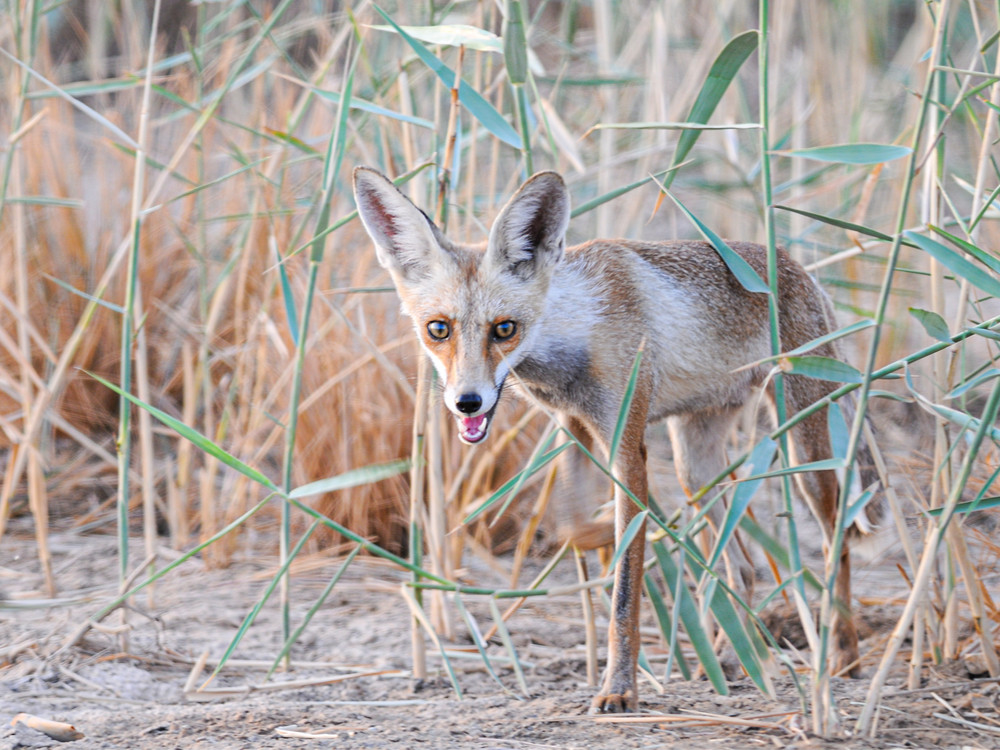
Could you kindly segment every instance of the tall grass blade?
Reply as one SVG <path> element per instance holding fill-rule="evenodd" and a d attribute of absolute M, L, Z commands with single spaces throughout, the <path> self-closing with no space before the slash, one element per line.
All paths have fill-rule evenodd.
<path fill-rule="evenodd" d="M 363 548 L 359 545 L 353 548 L 304 617 L 301 623 L 290 635 L 275 658 L 264 679 L 269 679 L 289 653 L 291 648 L 308 626 L 315 615 L 323 605 L 353 560 Z"/>
<path fill-rule="evenodd" d="M 687 118 L 690 123 L 703 124 L 707 123 L 725 92 L 743 64 L 758 45 L 759 35 L 756 30 L 749 30 L 738 35 L 727 43 L 714 62 Z M 671 166 L 676 167 L 685 159 L 702 132 L 697 129 L 689 129 L 682 132 L 675 150 Z M 676 173 L 672 171 L 665 179 L 663 189 L 669 188 Z"/>
<path fill-rule="evenodd" d="M 385 117 L 429 130 L 434 130 L 435 126 L 433 122 L 427 119 L 405 114 L 357 97 L 352 94 L 351 100 L 349 104 L 350 109 Z M 342 97 L 340 92 L 325 90 L 306 81 L 278 73 L 274 75 L 306 88 L 320 98 L 331 102 L 336 105 L 340 104 Z"/>
<path fill-rule="evenodd" d="M 867 318 L 816 338 L 779 356 L 786 357 L 791 357 L 801 355 L 818 347 L 839 339 L 869 328 L 875 325 L 873 320 Z M 769 361 L 777 357 L 770 357 L 762 361 Z"/>
<path fill-rule="evenodd" d="M 410 609 L 413 616 L 420 624 L 437 648 L 454 691 L 459 700 L 464 697 L 456 675 L 443 643 L 431 624 L 423 610 L 416 600 L 412 591 L 404 584 L 400 589 L 403 597 Z"/>
<path fill-rule="evenodd" d="M 503 40 L 496 35 L 484 29 L 466 24 L 445 24 L 430 26 L 394 25 L 393 26 L 373 25 L 369 27 L 386 33 L 401 30 L 411 37 L 431 45 L 456 47 L 463 46 L 471 50 L 488 52 L 503 53 Z"/>
<path fill-rule="evenodd" d="M 953 250 L 942 244 L 930 238 L 912 231 L 907 231 L 903 234 L 917 246 L 954 273 L 994 297 L 1000 297 L 1000 281 Z"/>
<path fill-rule="evenodd" d="M 672 671 L 672 665 L 676 664 L 683 678 L 689 682 L 693 677 L 677 638 L 678 630 L 676 619 L 672 617 L 661 594 L 652 577 L 647 573 L 644 577 L 645 591 L 652 605 L 660 632 L 669 650 L 668 662 L 664 673 L 668 679 Z"/>
<path fill-rule="evenodd" d="M 126 392 L 116 385 L 93 373 L 88 373 L 89 376 L 135 405 L 146 410 L 159 421 L 193 444 L 200 450 L 216 459 L 272 492 L 283 494 L 281 490 L 266 476 L 226 451 L 197 431 L 172 416 Z"/>
<path fill-rule="evenodd" d="M 84 299 L 120 315 L 124 313 L 124 308 L 111 302 L 99 298 L 82 291 L 62 280 L 43 272 L 41 276 L 64 289 L 72 294 Z"/>
<path fill-rule="evenodd" d="M 978 511 L 1000 507 L 1000 497 L 989 497 L 984 499 L 957 503 L 952 511 L 956 514 L 963 515 Z M 946 509 L 941 507 L 924 510 L 924 512 L 933 517 L 941 516 Z"/>
<path fill-rule="evenodd" d="M 465 526 L 475 520 L 502 498 L 524 483 L 528 477 L 545 467 L 565 450 L 573 446 L 573 442 L 567 442 L 554 449 L 543 453 L 527 467 L 502 485 L 484 502 L 461 521 Z"/>
<path fill-rule="evenodd" d="M 794 213 L 834 226 L 888 242 L 891 242 L 893 238 L 889 235 L 866 226 L 818 213 L 785 205 L 774 205 L 773 208 Z"/>
<path fill-rule="evenodd" d="M 752 498 L 763 482 L 763 478 L 741 483 L 736 488 L 716 540 L 711 557 L 707 563 L 708 569 L 714 569 L 724 550 L 728 545 L 747 509 Z M 750 475 L 762 473 L 772 464 L 777 448 L 777 443 L 766 436 L 754 448 L 748 461 Z"/>
<path fill-rule="evenodd" d="M 846 460 L 850 437 L 848 426 L 844 417 L 843 411 L 838 403 L 834 402 L 830 404 L 827 410 L 827 423 L 830 439 L 832 456 L 839 459 Z"/>
<path fill-rule="evenodd" d="M 740 530 L 745 533 L 784 569 L 795 574 L 791 560 L 790 549 L 785 545 L 762 528 L 758 522 L 749 515 L 744 515 L 740 522 Z M 822 585 L 817 577 L 809 569 L 804 568 L 801 573 L 804 583 L 817 592 L 822 589 Z"/>
<path fill-rule="evenodd" d="M 417 574 L 432 581 L 446 591 L 453 591 L 459 588 L 457 584 L 419 567 L 383 548 L 366 538 L 352 531 L 343 525 L 324 515 L 318 511 L 296 499 L 287 499 L 288 504 L 310 517 L 318 520 L 328 528 L 349 540 L 361 545 L 365 551 L 389 561 L 403 569 Z"/>
<path fill-rule="evenodd" d="M 487 100 L 464 81 L 459 82 L 459 99 L 464 107 L 490 132 L 503 142 L 518 150 L 522 149 L 522 140 L 514 129 Z M 420 42 L 411 36 L 398 25 L 379 6 L 374 6 L 376 10 L 409 45 L 417 55 L 438 77 L 445 86 L 451 88 L 456 78 L 456 73 L 436 57 Z"/>
<path fill-rule="evenodd" d="M 156 571 L 146 578 L 109 602 L 94 615 L 90 620 L 97 622 L 124 602 L 201 552 L 206 548 L 220 539 L 239 528 L 273 499 L 275 493 L 271 493 L 244 513 L 225 526 L 213 535 L 186 552 L 166 566 Z"/>
<path fill-rule="evenodd" d="M 335 476 L 312 482 L 298 487 L 288 493 L 289 499 L 301 499 L 312 495 L 323 494 L 383 480 L 409 471 L 412 464 L 410 459 L 401 459 L 379 464 L 374 464 L 347 471 Z"/>
<path fill-rule="evenodd" d="M 277 255 L 277 264 L 289 331 L 294 346 L 298 348 L 300 335 L 299 326 L 299 317 L 297 311 L 293 293 L 285 264 L 279 249 L 275 245 L 275 251 Z"/>
<path fill-rule="evenodd" d="M 455 592 L 452 598 L 460 615 L 465 622 L 471 638 L 480 656 L 485 668 L 490 676 L 503 692 L 515 698 L 519 697 L 507 688 L 499 678 L 486 651 L 486 645 L 483 639 L 482 634 L 475 620 L 462 602 L 460 593 Z"/>
<path fill-rule="evenodd" d="M 760 654 L 768 652 L 755 630 L 748 631 L 724 589 L 717 585 L 712 585 L 709 603 L 709 607 L 719 626 L 726 635 L 735 652 L 737 657 L 751 679 L 764 694 L 770 696 L 774 693 L 773 686 L 763 667 Z"/>
<path fill-rule="evenodd" d="M 937 312 L 914 307 L 909 307 L 909 312 L 923 327 L 926 332 L 933 338 L 939 341 L 950 343 L 951 339 L 947 324 L 941 316 Z"/>
<path fill-rule="evenodd" d="M 777 477 L 789 476 L 794 474 L 815 471 L 822 471 L 842 469 L 845 465 L 845 459 L 839 458 L 830 458 L 784 468 L 750 476 L 737 481 L 744 482 L 748 482 Z"/>
<path fill-rule="evenodd" d="M 782 370 L 787 373 L 818 379 L 836 382 L 853 383 L 862 383 L 862 375 L 856 368 L 840 360 L 816 355 L 795 356 L 781 357 L 780 362 Z"/>
<path fill-rule="evenodd" d="M 743 287 L 750 292 L 768 294 L 771 290 L 753 267 L 726 244 L 724 240 L 702 222 L 675 196 L 661 184 L 661 188 L 671 199 L 688 219 L 692 222 L 708 243 L 712 245 L 733 274 Z"/>
<path fill-rule="evenodd" d="M 865 490 L 857 500 L 849 505 L 844 516 L 844 527 L 847 528 L 851 527 L 860 514 L 874 496 L 873 490 Z"/>
<path fill-rule="evenodd" d="M 1000 258 L 982 249 L 976 245 L 943 229 L 933 225 L 929 225 L 930 229 L 954 243 L 985 265 L 991 269 L 994 273 L 1000 274 Z"/>
<path fill-rule="evenodd" d="M 618 413 L 615 429 L 612 435 L 609 453 L 609 465 L 614 467 L 622 437 L 626 429 L 631 411 L 631 407 L 640 370 L 645 342 L 644 340 L 640 344 L 635 356 L 621 404 Z"/>
<path fill-rule="evenodd" d="M 615 548 L 615 552 L 609 567 L 615 569 L 621 557 L 628 549 L 632 542 L 643 527 L 650 512 L 647 508 L 635 515 L 630 522 L 623 533 L 621 539 L 617 541 Z"/>
<path fill-rule="evenodd" d="M 679 615 L 697 656 L 716 692 L 722 695 L 728 695 L 728 684 L 710 638 L 703 628 L 696 604 L 689 590 L 684 584 L 682 574 L 661 540 L 651 545 L 668 590 L 679 594 L 680 600 L 676 602 Z"/>
<path fill-rule="evenodd" d="M 49 80 L 31 67 L 0 47 L 0 54 L 23 69 L 52 90 L 54 94 L 58 96 L 79 111 L 113 134 L 117 139 L 135 149 L 139 148 L 138 143 L 111 121 L 78 99 L 66 93 L 61 87 Z"/>
<path fill-rule="evenodd" d="M 1000 375 L 1000 369 L 994 368 L 989 369 L 964 382 L 960 383 L 945 396 L 948 399 L 958 398 L 970 390 Z"/>
<path fill-rule="evenodd" d="M 909 147 L 885 144 L 858 143 L 856 144 L 844 144 L 783 151 L 773 151 L 774 155 L 796 158 L 804 158 L 818 161 L 854 165 L 872 165 L 891 161 L 909 156 L 913 150 Z"/>
<path fill-rule="evenodd" d="M 602 205 L 650 182 L 655 182 L 683 165 L 683 164 L 677 166 L 646 177 L 607 192 L 575 207 L 571 211 L 571 218 L 575 218 L 593 210 Z"/>
<path fill-rule="evenodd" d="M 530 695 L 522 666 L 505 620 L 500 611 L 495 597 L 490 597 L 488 600 L 495 627 L 510 658 L 518 684 L 522 692 L 526 697 Z"/>
<path fill-rule="evenodd" d="M 320 525 L 318 518 L 308 527 L 270 581 L 256 603 L 246 615 L 224 652 L 215 668 L 206 683 L 218 675 L 255 620 L 274 591 L 280 584 L 287 574 L 290 566 L 306 542 Z M 285 641 L 289 641 L 287 635 Z"/>

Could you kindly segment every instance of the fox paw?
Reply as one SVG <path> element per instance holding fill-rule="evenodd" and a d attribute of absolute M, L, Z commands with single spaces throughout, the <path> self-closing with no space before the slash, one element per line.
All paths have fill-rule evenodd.
<path fill-rule="evenodd" d="M 832 658 L 833 663 L 831 671 L 833 675 L 857 679 L 862 676 L 862 672 L 858 652 L 856 644 L 854 649 L 841 652 L 835 652 Z"/>
<path fill-rule="evenodd" d="M 591 715 L 606 713 L 634 713 L 637 708 L 637 696 L 634 688 L 620 692 L 601 692 L 593 699 L 589 711 Z"/>

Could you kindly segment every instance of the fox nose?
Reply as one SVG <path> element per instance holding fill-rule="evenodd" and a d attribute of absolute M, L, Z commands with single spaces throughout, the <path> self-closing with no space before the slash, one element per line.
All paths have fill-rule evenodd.
<path fill-rule="evenodd" d="M 479 410 L 482 405 L 482 400 L 481 396 L 475 393 L 466 393 L 458 396 L 456 400 L 456 408 L 461 412 L 465 414 L 471 414 Z"/>

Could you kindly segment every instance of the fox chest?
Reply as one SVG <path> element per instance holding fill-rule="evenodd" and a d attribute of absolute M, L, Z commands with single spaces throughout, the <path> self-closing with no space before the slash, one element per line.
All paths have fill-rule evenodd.
<path fill-rule="evenodd" d="M 585 350 L 568 347 L 555 347 L 544 353 L 529 355 L 514 368 L 518 384 L 534 398 L 549 407 L 562 412 L 593 419 L 604 415 L 612 402 L 610 393 L 593 374 L 589 355 Z"/>

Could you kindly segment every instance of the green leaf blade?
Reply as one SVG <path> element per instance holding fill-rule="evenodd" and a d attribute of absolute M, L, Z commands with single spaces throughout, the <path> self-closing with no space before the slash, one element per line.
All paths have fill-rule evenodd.
<path fill-rule="evenodd" d="M 947 343 L 951 343 L 951 339 L 946 322 L 939 314 L 935 312 L 914 307 L 909 307 L 909 312 L 924 328 L 927 333 L 934 339 Z"/>
<path fill-rule="evenodd" d="M 730 40 L 714 61 L 687 118 L 688 122 L 698 124 L 706 124 L 714 112 L 720 100 L 739 70 L 752 52 L 758 47 L 759 33 L 755 30 L 748 30 Z M 676 165 L 683 161 L 701 134 L 701 129 L 686 129 L 679 138 L 672 165 Z M 668 188 L 675 173 L 671 173 L 666 182 Z"/>
<path fill-rule="evenodd" d="M 888 242 L 892 242 L 892 237 L 886 234 L 865 226 L 833 217 L 785 205 L 775 205 L 774 208 L 798 214 L 826 224 L 847 230 L 852 231 L 884 241 Z"/>
<path fill-rule="evenodd" d="M 836 382 L 851 383 L 861 383 L 863 379 L 861 373 L 851 365 L 833 358 L 815 355 L 782 357 L 780 361 L 782 370 L 787 373 L 818 379 Z"/>
<path fill-rule="evenodd" d="M 772 152 L 776 155 L 794 158 L 801 158 L 824 162 L 854 165 L 874 165 L 906 157 L 912 153 L 912 148 L 888 144 L 862 143 L 854 143 Z"/>
<path fill-rule="evenodd" d="M 768 286 L 753 267 L 726 244 L 724 240 L 702 222 L 678 199 L 671 192 L 661 185 L 665 192 L 696 227 L 708 243 L 712 245 L 733 274 L 744 288 L 748 291 L 756 293 L 769 294 L 770 290 Z"/>
<path fill-rule="evenodd" d="M 950 248 L 930 238 L 912 231 L 905 231 L 904 235 L 922 250 L 929 254 L 944 266 L 954 273 L 993 297 L 1000 298 L 1000 281 L 985 270 L 974 264 Z"/>
<path fill-rule="evenodd" d="M 497 110 L 481 95 L 465 82 L 460 80 L 458 92 L 460 102 L 488 130 L 501 141 L 519 150 L 522 148 L 522 141 L 517 132 Z M 405 31 L 397 24 L 378 6 L 374 6 L 376 10 L 396 31 L 409 45 L 420 59 L 435 73 L 445 86 L 452 87 L 455 81 L 455 72 L 442 62 L 419 41 Z"/>
<path fill-rule="evenodd" d="M 149 412 L 152 416 L 203 451 L 273 492 L 283 495 L 282 491 L 266 476 L 226 451 L 197 431 L 172 416 L 134 396 L 96 374 L 88 373 L 93 378 L 133 404 Z"/>
<path fill-rule="evenodd" d="M 337 475 L 303 485 L 288 493 L 289 498 L 300 499 L 313 495 L 326 493 L 341 490 L 372 483 L 396 476 L 409 470 L 411 466 L 411 459 L 401 459 L 393 461 L 369 465 L 350 470 Z"/>
<path fill-rule="evenodd" d="M 712 640 L 703 628 L 697 606 L 688 588 L 684 583 L 682 573 L 661 541 L 651 545 L 668 590 L 679 594 L 679 600 L 676 604 L 680 619 L 706 675 L 719 695 L 728 695 L 728 685 L 721 665 L 715 652 Z"/>
<path fill-rule="evenodd" d="M 503 53 L 503 46 L 501 38 L 490 32 L 478 27 L 466 24 L 444 24 L 432 26 L 420 26 L 402 25 L 398 27 L 411 37 L 431 45 L 459 47 L 464 46 L 468 49 L 479 51 Z M 384 32 L 392 32 L 397 31 L 392 26 L 378 25 L 373 25 L 369 27 Z"/>

